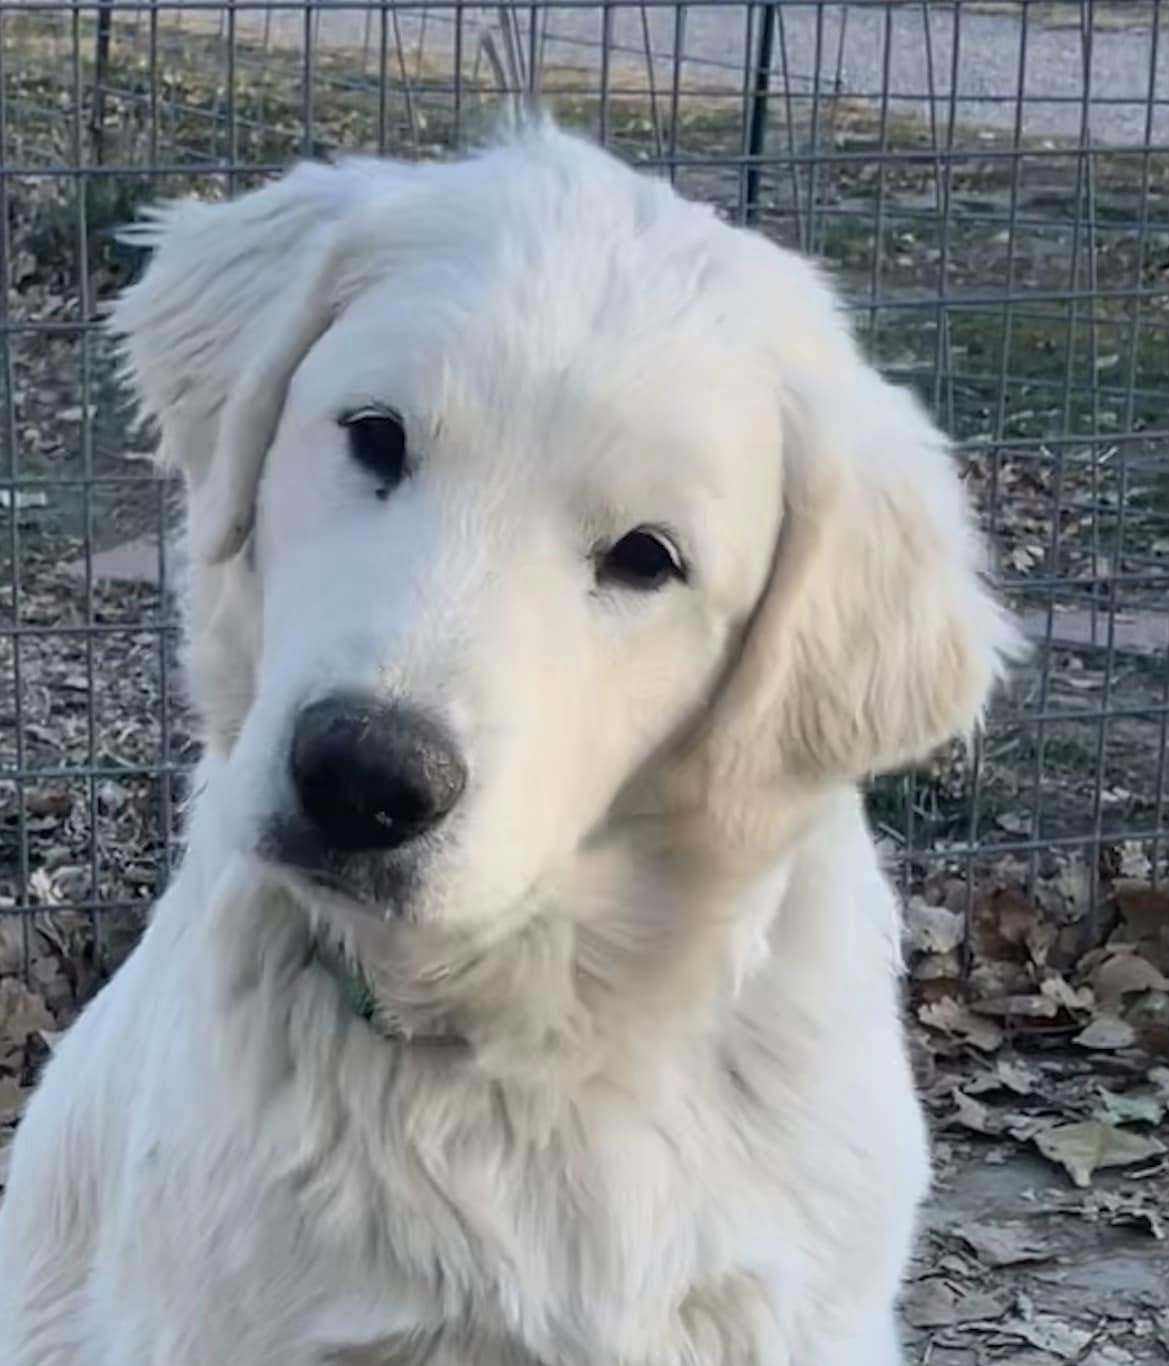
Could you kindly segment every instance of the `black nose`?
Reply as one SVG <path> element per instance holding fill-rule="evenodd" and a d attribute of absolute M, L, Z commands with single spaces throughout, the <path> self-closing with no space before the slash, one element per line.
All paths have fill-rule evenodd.
<path fill-rule="evenodd" d="M 459 799 L 466 783 L 466 769 L 450 738 L 430 719 L 408 708 L 357 695 L 337 695 L 309 705 L 298 716 L 292 741 L 291 774 L 303 813 L 329 848 L 343 852 L 396 848 L 419 836 L 447 815 Z"/>

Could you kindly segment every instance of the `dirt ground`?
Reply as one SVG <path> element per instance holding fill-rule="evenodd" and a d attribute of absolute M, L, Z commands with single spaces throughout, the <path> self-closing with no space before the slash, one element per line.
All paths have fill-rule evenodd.
<path fill-rule="evenodd" d="M 1048 1042 L 1044 1047 L 1005 1048 L 991 1058 L 972 1052 L 939 1065 L 937 1079 L 925 1088 L 935 1136 L 936 1179 L 904 1304 L 911 1361 L 942 1366 L 974 1366 L 999 1361 L 1036 1366 L 1057 1362 L 1152 1363 L 1169 1359 L 1169 1253 L 1164 1236 L 1169 1207 L 1169 1165 L 1165 1159 L 1163 1115 L 1169 1096 L 1169 1069 L 1135 1053 L 1102 1055 Z"/>
<path fill-rule="evenodd" d="M 767 145 L 790 156 L 765 167 L 753 212 L 763 232 L 824 258 L 850 296 L 865 346 L 893 377 L 916 387 L 960 443 L 959 458 L 1008 593 L 1041 648 L 995 711 L 979 751 L 956 745 L 920 772 L 875 784 L 869 812 L 907 896 L 907 1003 L 918 1073 L 934 1130 L 937 1179 L 905 1303 L 912 1363 L 1124 1366 L 1169 1360 L 1169 907 L 1165 786 L 1169 645 L 1169 159 L 1124 146 L 1084 157 L 1047 136 L 1019 144 L 1000 126 L 940 128 L 839 95 L 818 109 L 774 99 Z M 14 422 L 0 434 L 0 590 L 0 626 L 22 630 L 0 635 L 0 1156 L 36 1072 L 79 1007 L 127 954 L 179 848 L 176 817 L 196 739 L 175 680 L 173 605 L 158 583 L 174 497 L 145 464 L 148 437 L 132 429 L 105 338 L 74 328 L 141 265 L 109 235 L 146 196 L 179 192 L 222 193 L 226 179 L 192 169 L 233 152 L 247 167 L 281 164 L 305 146 L 297 56 L 240 43 L 228 102 L 223 50 L 208 33 L 150 51 L 139 29 L 118 31 L 99 117 L 85 66 L 82 111 L 73 131 L 63 118 L 61 27 L 8 16 L 6 32 L 23 57 L 8 73 L 7 217 L 12 251 L 8 346 L 0 382 Z M 426 68 L 379 100 L 369 50 L 318 55 L 312 148 L 385 148 L 438 156 L 452 135 L 448 90 Z M 748 192 L 738 98 L 688 98 L 678 113 L 639 92 L 613 100 L 608 131 L 617 149 L 652 166 L 676 152 L 678 188 L 736 217 Z M 81 194 L 68 178 L 31 173 L 70 162 L 82 131 L 127 173 L 95 177 Z M 555 102 L 568 122 L 596 126 L 589 72 L 564 65 Z M 1124 42 L 1139 43 L 1150 9 L 1135 4 Z M 1070 6 L 1049 5 L 1046 24 L 1055 35 Z M 984 301 L 941 311 L 940 293 Z M 168 164 L 166 176 L 140 174 L 147 162 Z"/>

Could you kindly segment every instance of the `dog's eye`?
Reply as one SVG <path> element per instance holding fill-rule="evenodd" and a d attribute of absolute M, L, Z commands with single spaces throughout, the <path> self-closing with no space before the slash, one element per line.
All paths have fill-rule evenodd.
<path fill-rule="evenodd" d="M 378 496 L 383 497 L 402 480 L 407 471 L 407 439 L 401 416 L 390 409 L 370 408 L 347 414 L 340 419 L 340 424 L 346 431 L 350 454 L 355 461 L 379 479 Z"/>
<path fill-rule="evenodd" d="M 597 581 L 645 591 L 659 588 L 672 578 L 685 582 L 687 577 L 686 567 L 677 549 L 659 532 L 643 527 L 628 533 L 600 556 L 597 567 Z"/>

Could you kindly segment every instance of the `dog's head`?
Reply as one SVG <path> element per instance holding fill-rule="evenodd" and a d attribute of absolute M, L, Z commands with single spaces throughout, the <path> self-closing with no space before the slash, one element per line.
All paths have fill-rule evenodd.
<path fill-rule="evenodd" d="M 797 789 L 841 783 L 915 759 L 975 720 L 1014 634 L 979 578 L 979 549 L 944 441 L 912 400 L 863 364 L 830 292 L 812 267 L 567 135 L 541 127 L 468 162 L 420 167 L 362 161 L 305 167 L 231 204 L 178 204 L 141 229 L 156 257 L 114 312 L 134 382 L 189 490 L 189 674 L 213 746 L 228 758 L 241 844 L 380 908 L 455 924 L 497 915 L 534 892 L 558 862 L 619 819 L 683 808 L 731 827 Z"/>

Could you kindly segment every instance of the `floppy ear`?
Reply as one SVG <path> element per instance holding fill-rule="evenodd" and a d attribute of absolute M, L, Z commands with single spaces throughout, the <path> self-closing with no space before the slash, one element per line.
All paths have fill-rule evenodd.
<path fill-rule="evenodd" d="M 328 328 L 333 312 L 330 285 L 340 248 L 339 228 L 368 182 L 368 163 L 355 162 L 336 168 L 306 162 L 278 181 L 226 204 L 185 201 L 159 207 L 124 235 L 136 244 L 153 248 L 154 255 L 142 279 L 124 293 L 111 310 L 110 329 L 120 336 L 125 370 L 146 415 L 157 421 L 161 434 L 159 460 L 182 469 L 187 480 L 189 542 L 194 558 L 215 564 L 234 555 L 248 538 L 263 459 L 275 431 L 290 376 L 313 342 Z"/>
<path fill-rule="evenodd" d="M 722 780 L 813 785 L 825 779 L 856 779 L 920 760 L 946 740 L 972 729 L 1007 661 L 1022 654 L 1021 638 L 982 578 L 985 556 L 947 443 L 911 395 L 886 383 L 860 357 L 824 291 L 820 304 L 839 336 L 800 334 L 777 361 L 781 371 L 784 508 L 772 575 L 696 745 L 709 782 L 712 766 Z"/>

